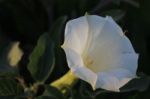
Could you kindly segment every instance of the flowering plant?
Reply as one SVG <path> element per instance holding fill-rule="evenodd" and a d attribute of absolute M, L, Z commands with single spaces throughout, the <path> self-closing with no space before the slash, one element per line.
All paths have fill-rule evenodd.
<path fill-rule="evenodd" d="M 148 13 L 146 12 L 149 6 L 146 0 L 141 1 L 143 2 L 138 2 L 138 0 L 0 0 L 0 78 L 0 99 L 110 99 L 134 99 L 147 99 L 150 91 L 149 86 L 150 82 L 149 74 L 149 43 L 146 42 L 149 41 L 149 26 L 150 20 Z M 138 92 L 147 91 L 143 93 Z"/>
<path fill-rule="evenodd" d="M 138 62 L 138 55 L 134 50 L 129 40 L 124 34 L 122 30 L 115 22 L 112 18 L 107 16 L 106 18 L 94 15 L 88 15 L 72 20 L 68 22 L 67 23 L 65 31 L 65 41 L 63 45 L 64 46 L 62 46 L 66 53 L 68 65 L 72 72 L 78 77 L 86 81 L 92 85 L 93 89 L 102 88 L 108 90 L 115 91 L 119 91 L 119 88 L 126 84 L 127 82 L 136 77 L 136 73 Z"/>

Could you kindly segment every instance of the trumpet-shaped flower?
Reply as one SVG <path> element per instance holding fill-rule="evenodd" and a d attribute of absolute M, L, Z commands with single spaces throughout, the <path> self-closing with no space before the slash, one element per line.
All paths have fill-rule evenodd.
<path fill-rule="evenodd" d="M 76 19 L 71 20 L 66 24 L 65 33 L 65 40 L 63 45 L 62 46 L 65 51 L 67 59 L 68 65 L 72 72 L 78 77 L 83 80 L 87 82 L 91 85 L 93 89 L 101 88 L 107 90 L 119 92 L 119 88 L 123 86 L 127 83 L 132 79 L 136 77 L 136 73 L 138 60 L 138 54 L 136 54 L 129 40 L 124 34 L 122 30 L 115 22 L 112 18 L 107 16 L 106 18 L 94 15 L 85 15 L 87 16 L 80 17 Z"/>

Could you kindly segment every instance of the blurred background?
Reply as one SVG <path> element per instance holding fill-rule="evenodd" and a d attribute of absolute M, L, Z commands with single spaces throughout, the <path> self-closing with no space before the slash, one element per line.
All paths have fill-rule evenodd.
<path fill-rule="evenodd" d="M 10 44 L 17 41 L 20 42 L 19 47 L 24 53 L 18 66 L 20 74 L 23 76 L 26 82 L 34 82 L 29 72 L 26 67 L 29 61 L 28 57 L 33 50 L 37 43 L 38 38 L 43 34 L 50 31 L 51 28 L 56 21 L 58 19 L 63 16 L 66 16 L 67 20 L 65 21 L 82 16 L 87 12 L 90 14 L 94 14 L 102 16 L 110 16 L 122 27 L 124 32 L 128 36 L 132 43 L 134 47 L 136 52 L 141 56 L 139 58 L 138 73 L 143 73 L 146 75 L 150 75 L 150 16 L 150 0 L 0 0 L 0 56 L 4 55 L 4 52 L 9 48 Z M 79 81 L 73 90 L 71 96 L 73 97 L 67 99 L 149 99 L 150 95 L 150 88 L 148 88 L 144 91 L 140 92 L 135 90 L 135 91 L 126 92 L 118 93 L 106 92 L 100 91 L 101 94 L 91 95 L 89 85 L 85 82 Z M 46 83 L 49 83 L 57 79 L 67 72 L 68 70 L 64 52 L 61 48 L 56 54 L 56 61 L 54 69 L 52 72 L 51 76 L 47 79 Z M 64 28 L 63 27 L 61 37 L 61 45 L 63 42 Z M 0 61 L 0 66 L 2 63 Z M 62 26 L 65 27 L 65 24 Z M 60 28 L 55 28 L 58 29 Z M 4 70 L 6 69 L 1 69 Z"/>

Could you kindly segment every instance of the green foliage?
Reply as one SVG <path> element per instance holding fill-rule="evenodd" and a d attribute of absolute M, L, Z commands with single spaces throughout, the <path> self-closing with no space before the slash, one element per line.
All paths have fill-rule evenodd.
<path fill-rule="evenodd" d="M 78 97 L 78 94 L 80 94 L 82 99 L 97 99 L 103 97 L 102 98 L 104 97 L 102 96 L 108 93 L 112 93 L 109 91 L 107 91 L 102 89 L 98 89 L 94 91 L 93 90 L 91 86 L 87 83 L 83 81 L 81 81 L 80 84 L 79 92 L 81 93 L 78 93 L 76 97 Z M 100 94 L 101 97 L 99 97 Z M 97 98 L 97 97 L 98 97 L 99 98 Z"/>
<path fill-rule="evenodd" d="M 62 74 L 66 72 L 66 69 L 65 66 L 66 68 L 65 64 L 66 66 L 65 62 L 65 58 L 62 58 L 66 56 L 65 55 L 61 47 L 62 43 L 63 45 L 64 30 L 65 24 L 67 20 L 67 17 L 66 16 L 62 16 L 57 19 L 56 20 L 50 28 L 49 31 L 48 30 L 50 36 L 55 43 L 55 67 L 53 71 L 53 75 L 52 73 L 53 78 L 50 79 L 52 80 L 57 78 L 54 77 L 58 77 Z"/>
<path fill-rule="evenodd" d="M 123 92 L 127 92 L 135 90 L 142 91 L 144 91 L 149 87 L 150 83 L 150 77 L 143 74 L 139 76 L 139 77 L 132 80 L 127 84 L 120 89 L 122 93 Z"/>
<path fill-rule="evenodd" d="M 52 40 L 50 38 L 48 34 L 43 34 L 39 39 L 37 43 L 37 45 L 34 49 L 29 58 L 28 70 L 29 70 L 32 76 L 37 82 L 44 83 L 47 79 L 52 71 L 54 67 L 54 44 Z"/>
<path fill-rule="evenodd" d="M 45 98 L 49 99 L 47 98 L 52 99 L 64 99 L 64 97 L 62 93 L 57 89 L 48 85 L 45 85 L 45 90 L 43 94 L 41 94 L 43 95 L 36 98 L 39 99 L 47 99 Z"/>
<path fill-rule="evenodd" d="M 54 42 L 55 40 L 55 44 L 58 48 L 59 47 L 62 45 L 62 39 L 64 27 L 66 22 L 67 18 L 66 16 L 61 16 L 63 17 L 59 17 L 52 26 L 49 31 L 49 33 L 51 37 L 53 40 Z"/>
<path fill-rule="evenodd" d="M 0 78 L 0 97 L 3 97 L 1 96 L 6 97 L 12 97 L 10 98 L 15 97 L 16 97 L 23 94 L 23 89 L 14 79 Z"/>

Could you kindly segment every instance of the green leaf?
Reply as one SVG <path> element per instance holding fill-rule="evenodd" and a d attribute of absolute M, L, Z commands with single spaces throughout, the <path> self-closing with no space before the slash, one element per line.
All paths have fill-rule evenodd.
<path fill-rule="evenodd" d="M 122 0 L 112 0 L 113 3 L 117 5 L 121 5 L 120 4 Z"/>
<path fill-rule="evenodd" d="M 61 42 L 62 38 L 60 37 L 62 37 L 64 32 L 63 29 L 64 29 L 67 18 L 66 16 L 61 16 L 63 17 L 58 18 L 52 26 L 49 32 L 51 37 L 52 37 L 53 41 L 55 41 L 55 45 L 58 46 L 60 46 L 62 41 Z"/>
<path fill-rule="evenodd" d="M 18 70 L 10 67 L 6 65 L 2 65 L 0 64 L 1 65 L 0 68 L 0 76 L 3 77 L 15 77 L 19 75 Z"/>
<path fill-rule="evenodd" d="M 10 79 L 0 78 L 0 97 L 4 96 L 2 97 L 16 96 L 23 94 L 23 89 L 14 79 Z"/>
<path fill-rule="evenodd" d="M 134 94 L 136 95 L 129 96 L 128 99 L 140 99 L 140 98 L 138 94 Z"/>
<path fill-rule="evenodd" d="M 33 78 L 37 81 L 42 83 L 45 82 L 51 73 L 54 67 L 54 44 L 51 39 L 47 33 L 46 33 L 42 35 L 39 39 L 37 43 L 37 45 L 34 49 L 29 58 L 28 70 L 29 70 Z"/>
<path fill-rule="evenodd" d="M 150 77 L 143 74 L 142 74 L 140 75 L 139 76 L 139 77 L 132 80 L 124 86 L 121 88 L 120 89 L 121 92 L 136 91 L 134 90 L 141 91 L 146 91 L 144 90 L 148 89 L 150 82 Z"/>
<path fill-rule="evenodd" d="M 57 89 L 48 85 L 45 85 L 45 90 L 42 96 L 40 96 L 36 99 L 64 99 L 64 97 L 62 93 Z"/>
<path fill-rule="evenodd" d="M 55 67 L 52 75 L 53 77 L 52 76 L 51 81 L 55 80 L 56 79 L 60 76 L 66 72 L 66 66 L 64 65 L 67 65 L 63 62 L 66 62 L 65 57 L 64 59 L 65 55 L 65 54 L 61 48 L 62 42 L 63 44 L 64 29 L 67 18 L 66 16 L 61 16 L 63 17 L 59 17 L 54 23 L 50 29 L 49 32 L 50 37 L 52 38 L 55 44 L 55 61 L 56 59 L 55 63 Z"/>
<path fill-rule="evenodd" d="M 80 90 L 79 89 L 80 94 L 83 99 L 90 99 L 95 98 L 95 96 L 94 92 L 92 88 L 87 82 L 83 81 L 81 81 Z"/>
<path fill-rule="evenodd" d="M 97 97 L 100 97 L 98 99 L 100 98 L 101 99 L 101 98 L 104 99 L 102 98 L 106 96 L 105 95 L 109 94 L 107 93 L 111 93 L 113 92 L 109 91 L 99 88 L 95 90 L 93 90 L 91 86 L 89 86 L 91 85 L 84 81 L 81 81 L 81 85 L 79 91 L 81 93 L 79 93 L 82 97 L 84 99 L 97 99 Z"/>
<path fill-rule="evenodd" d="M 59 99 L 52 96 L 40 96 L 35 99 Z"/>

